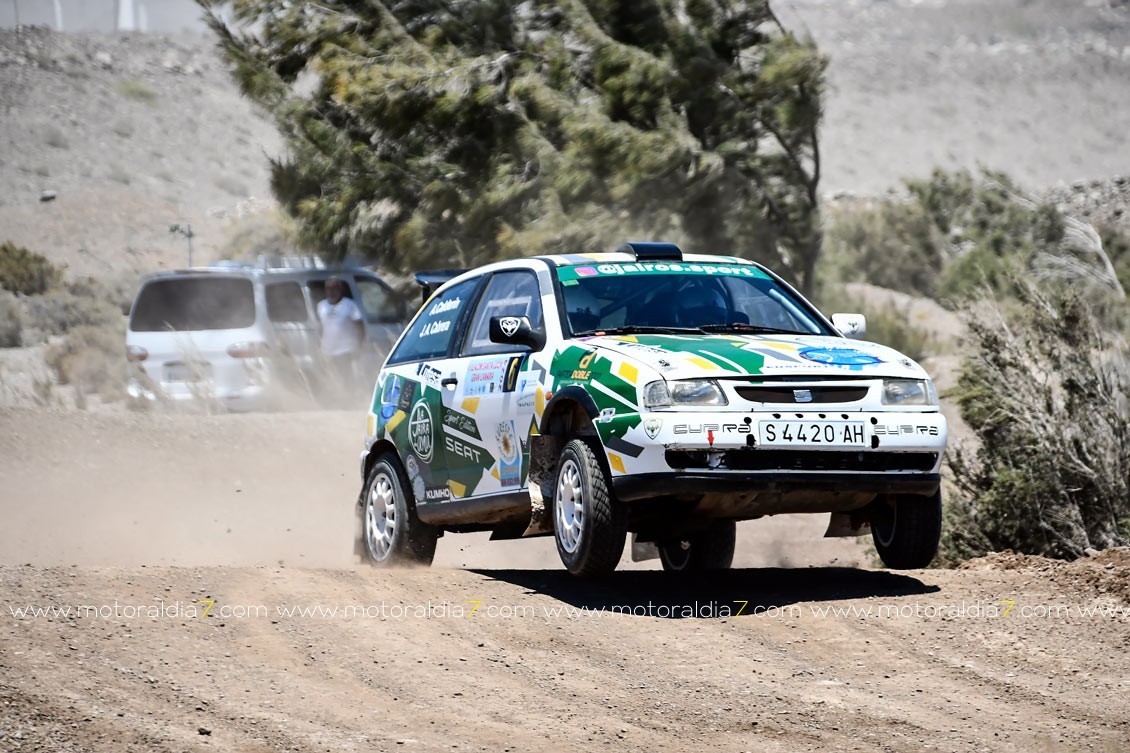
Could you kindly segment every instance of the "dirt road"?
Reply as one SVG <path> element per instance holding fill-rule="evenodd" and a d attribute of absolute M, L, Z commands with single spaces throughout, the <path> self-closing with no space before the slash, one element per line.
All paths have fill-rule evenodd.
<path fill-rule="evenodd" d="M 441 542 L 438 566 L 428 570 L 381 572 L 353 563 L 351 498 L 357 491 L 358 414 L 346 412 L 202 416 L 17 410 L 0 414 L 0 750 L 150 751 L 647 749 L 652 750 L 1121 751 L 1130 746 L 1130 552 L 1114 551 L 1070 565 L 1000 554 L 961 570 L 896 573 L 865 569 L 869 556 L 856 542 L 822 542 L 820 521 L 793 518 L 740 525 L 740 569 L 713 578 L 680 580 L 640 566 L 598 583 L 584 582 L 561 573 L 550 540 L 496 543 L 450 535 Z"/>

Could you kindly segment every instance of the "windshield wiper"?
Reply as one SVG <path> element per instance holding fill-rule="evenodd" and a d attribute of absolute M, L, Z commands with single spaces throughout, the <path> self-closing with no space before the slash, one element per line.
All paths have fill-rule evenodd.
<path fill-rule="evenodd" d="M 696 327 L 657 326 L 647 325 L 623 325 L 623 326 L 593 329 L 574 333 L 574 336 L 605 335 L 654 334 L 705 334 L 705 329 Z"/>
<path fill-rule="evenodd" d="M 735 322 L 726 324 L 704 324 L 698 328 L 705 332 L 731 332 L 767 334 L 810 335 L 814 333 L 750 324 L 746 323 Z"/>

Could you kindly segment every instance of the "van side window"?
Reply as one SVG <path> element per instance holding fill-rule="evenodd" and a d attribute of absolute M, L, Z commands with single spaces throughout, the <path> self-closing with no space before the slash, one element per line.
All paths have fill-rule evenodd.
<path fill-rule="evenodd" d="M 396 321 L 401 315 L 397 302 L 384 285 L 375 280 L 357 277 L 355 281 L 360 297 L 361 307 L 366 314 L 381 321 Z"/>
<path fill-rule="evenodd" d="M 405 332 L 388 360 L 388 364 L 446 357 L 460 317 L 474 293 L 481 277 L 462 282 L 434 297 L 428 302 Z"/>
<path fill-rule="evenodd" d="M 305 322 L 309 319 L 305 300 L 298 282 L 269 283 L 265 289 L 267 311 L 269 320 L 273 322 Z"/>
<path fill-rule="evenodd" d="M 316 307 L 318 303 L 325 299 L 325 280 L 311 280 L 306 284 L 310 292 L 313 305 Z M 342 286 L 342 293 L 344 298 L 354 298 L 354 294 L 348 281 L 340 278 Z"/>

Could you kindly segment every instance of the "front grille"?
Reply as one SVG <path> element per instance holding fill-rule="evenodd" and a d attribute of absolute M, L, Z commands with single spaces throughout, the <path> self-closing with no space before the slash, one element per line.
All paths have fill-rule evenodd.
<path fill-rule="evenodd" d="M 839 451 L 781 450 L 752 449 L 723 451 L 719 468 L 730 470 L 755 471 L 851 471 L 870 472 L 893 471 L 912 471 L 927 472 L 932 470 L 938 459 L 938 453 L 928 452 L 879 452 Z M 674 469 L 705 468 L 711 467 L 708 452 L 699 450 L 668 450 L 665 454 L 667 464 Z"/>
<path fill-rule="evenodd" d="M 765 403 L 841 403 L 854 402 L 864 399 L 868 391 L 867 387 L 844 386 L 797 388 L 774 386 L 740 386 L 736 388 L 737 394 L 746 400 Z M 797 392 L 808 393 L 810 400 L 797 400 Z"/>

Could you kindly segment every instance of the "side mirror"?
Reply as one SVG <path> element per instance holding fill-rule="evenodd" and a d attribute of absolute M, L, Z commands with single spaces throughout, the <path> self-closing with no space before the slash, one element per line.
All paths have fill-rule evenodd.
<path fill-rule="evenodd" d="M 545 332 L 532 326 L 528 317 L 521 316 L 490 317 L 489 330 L 490 341 L 496 343 L 526 346 L 535 351 L 540 351 L 545 344 L 546 338 Z"/>
<path fill-rule="evenodd" d="M 866 335 L 866 319 L 863 314 L 843 313 L 834 313 L 831 318 L 832 323 L 837 330 L 843 335 L 848 338 L 860 340 L 864 339 Z"/>

